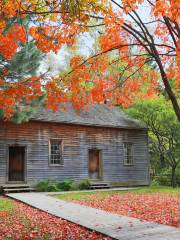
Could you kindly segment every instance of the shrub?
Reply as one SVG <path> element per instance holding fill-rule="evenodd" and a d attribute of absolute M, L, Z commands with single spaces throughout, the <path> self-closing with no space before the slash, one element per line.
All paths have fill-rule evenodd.
<path fill-rule="evenodd" d="M 48 191 L 46 192 L 58 191 L 58 190 L 55 183 L 54 183 L 49 180 L 45 180 L 40 182 L 36 185 L 36 187 L 37 191 L 44 192 L 45 192 Z"/>
<path fill-rule="evenodd" d="M 151 183 L 151 186 L 154 187 L 158 187 L 160 185 L 158 180 L 154 178 Z"/>
<path fill-rule="evenodd" d="M 57 186 L 59 190 L 66 191 L 72 190 L 72 188 L 74 181 L 70 179 L 65 179 L 64 181 L 60 182 L 57 183 Z"/>
<path fill-rule="evenodd" d="M 90 189 L 90 184 L 89 180 L 84 180 L 79 183 L 75 183 L 73 180 L 69 179 L 65 179 L 64 181 L 58 181 L 54 182 L 49 180 L 45 180 L 38 183 L 36 186 L 37 191 L 44 192 L 55 192 L 62 191 L 79 190 L 83 190 Z"/>
<path fill-rule="evenodd" d="M 90 189 L 90 183 L 88 179 L 84 180 L 79 183 L 79 189 L 81 190 L 85 190 Z"/>
<path fill-rule="evenodd" d="M 75 182 L 73 182 L 71 188 L 72 191 L 78 191 L 79 189 L 79 184 Z"/>
<path fill-rule="evenodd" d="M 58 192 L 59 190 L 56 184 L 57 183 L 52 183 L 48 185 L 47 192 Z"/>

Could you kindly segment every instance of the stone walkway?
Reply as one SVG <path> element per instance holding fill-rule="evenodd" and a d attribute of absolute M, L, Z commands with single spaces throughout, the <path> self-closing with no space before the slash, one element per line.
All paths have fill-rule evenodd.
<path fill-rule="evenodd" d="M 6 195 L 10 197 L 25 203 L 29 205 L 49 213 L 56 216 L 70 221 L 90 229 L 104 234 L 109 236 L 114 239 L 127 240 L 180 240 L 180 229 L 155 223 L 149 222 L 141 221 L 135 218 L 132 218 L 111 213 L 89 207 L 83 206 L 78 204 L 72 203 L 57 199 L 47 195 L 39 193 L 15 193 Z"/>

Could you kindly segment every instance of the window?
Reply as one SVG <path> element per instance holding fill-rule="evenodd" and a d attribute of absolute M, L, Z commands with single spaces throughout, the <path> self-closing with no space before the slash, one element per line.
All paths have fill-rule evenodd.
<path fill-rule="evenodd" d="M 61 165 L 63 164 L 62 151 L 62 141 L 57 139 L 51 139 L 50 142 L 50 164 L 53 165 Z"/>
<path fill-rule="evenodd" d="M 131 143 L 124 143 L 124 165 L 133 165 L 133 144 Z"/>

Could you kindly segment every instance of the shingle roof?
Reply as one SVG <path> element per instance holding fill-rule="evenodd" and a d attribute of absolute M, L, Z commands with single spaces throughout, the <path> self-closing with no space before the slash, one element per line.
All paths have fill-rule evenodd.
<path fill-rule="evenodd" d="M 34 121 L 50 122 L 59 123 L 65 123 L 81 125 L 92 126 L 98 126 L 114 128 L 135 129 L 146 129 L 146 126 L 144 126 L 138 121 L 129 117 L 122 111 L 117 107 L 109 107 L 108 105 L 102 104 L 97 104 L 88 107 L 88 110 L 82 110 L 78 113 L 70 104 L 68 104 L 65 111 L 60 110 L 56 112 L 42 108 L 40 108 L 32 115 L 31 120 Z"/>

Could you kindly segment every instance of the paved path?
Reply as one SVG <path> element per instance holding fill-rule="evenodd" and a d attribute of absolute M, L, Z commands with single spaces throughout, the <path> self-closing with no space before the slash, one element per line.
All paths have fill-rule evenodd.
<path fill-rule="evenodd" d="M 180 240 L 180 229 L 173 227 L 163 225 L 150 222 L 143 222 L 137 219 L 110 213 L 100 210 L 61 200 L 39 193 L 15 193 L 6 195 L 10 197 L 21 201 L 34 207 L 42 210 L 52 214 L 58 217 L 65 219 L 83 226 L 96 231 L 107 235 L 115 239 L 126 240 Z"/>

